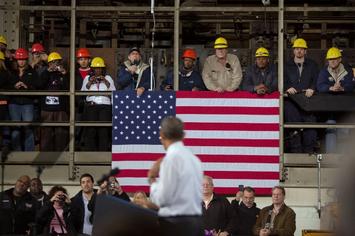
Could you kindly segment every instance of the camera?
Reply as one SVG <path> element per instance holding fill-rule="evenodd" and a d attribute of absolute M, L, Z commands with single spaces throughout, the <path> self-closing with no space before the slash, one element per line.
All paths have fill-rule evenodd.
<path fill-rule="evenodd" d="M 58 198 L 59 201 L 64 202 L 66 200 L 66 196 L 64 195 L 59 195 Z"/>

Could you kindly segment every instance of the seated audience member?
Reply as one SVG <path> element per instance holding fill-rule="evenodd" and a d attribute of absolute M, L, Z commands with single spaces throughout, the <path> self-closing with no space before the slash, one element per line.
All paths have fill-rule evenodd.
<path fill-rule="evenodd" d="M 253 227 L 259 214 L 260 210 L 260 209 L 256 207 L 256 203 L 254 202 L 255 198 L 255 190 L 251 187 L 245 187 L 243 190 L 242 201 L 239 205 L 239 203 L 236 199 L 231 202 L 231 204 L 235 211 L 237 216 L 237 223 L 236 230 L 234 234 L 234 235 L 243 236 L 252 236 L 253 234 Z"/>
<path fill-rule="evenodd" d="M 263 208 L 260 212 L 259 216 L 253 229 L 254 235 L 263 236 L 275 235 L 282 236 L 293 236 L 296 229 L 296 223 L 295 219 L 296 215 L 294 211 L 286 205 L 284 201 L 285 199 L 285 189 L 280 186 L 275 186 L 272 191 L 272 205 Z"/>
<path fill-rule="evenodd" d="M 27 50 L 23 48 L 18 48 L 15 53 L 16 69 L 12 73 L 10 87 L 20 92 L 23 91 L 33 90 L 37 88 L 39 80 L 36 72 L 29 66 L 28 61 L 29 55 Z M 33 96 L 10 96 L 9 103 L 9 111 L 10 117 L 12 121 L 19 121 L 32 122 L 34 117 L 34 100 Z M 21 135 L 21 128 L 14 128 L 12 135 L 12 146 L 13 150 L 18 151 L 24 150 L 25 151 L 34 151 L 34 143 L 35 145 L 33 129 L 28 126 L 24 126 L 24 139 Z M 24 149 L 22 149 L 22 144 L 21 140 L 24 140 Z"/>
<path fill-rule="evenodd" d="M 261 95 L 263 95 L 267 93 L 271 93 L 277 90 L 278 86 L 276 70 L 274 65 L 270 64 L 269 57 L 269 51 L 265 48 L 261 47 L 256 50 L 255 57 L 255 64 L 249 67 L 247 70 L 245 77 L 242 82 L 242 90 L 244 90 Z"/>
<path fill-rule="evenodd" d="M 353 74 L 351 68 L 346 68 L 342 62 L 342 56 L 341 51 L 337 48 L 333 47 L 328 50 L 326 57 L 328 61 L 328 65 L 321 70 L 318 77 L 317 84 L 317 90 L 321 93 L 327 93 L 336 94 L 353 91 Z M 327 129 L 325 139 L 325 148 L 327 153 L 336 151 L 336 129 Z M 336 124 L 337 115 L 333 113 L 328 116 L 327 123 L 332 124 Z"/>
<path fill-rule="evenodd" d="M 146 193 L 142 191 L 139 191 L 135 192 L 135 193 L 133 197 L 133 201 L 131 201 L 135 204 L 140 206 L 144 208 L 149 208 L 148 199 Z"/>
<path fill-rule="evenodd" d="M 66 189 L 61 186 L 53 186 L 49 192 L 50 201 L 45 204 L 39 211 L 36 217 L 36 222 L 39 234 L 44 235 L 77 235 L 77 229 L 74 223 L 72 208 L 70 206 L 71 202 Z"/>
<path fill-rule="evenodd" d="M 42 181 L 38 178 L 33 178 L 30 183 L 30 192 L 33 198 L 35 198 L 37 201 L 37 206 L 39 210 L 45 203 L 47 203 L 50 199 L 47 194 L 43 191 L 43 186 Z"/>
<path fill-rule="evenodd" d="M 36 199 L 34 199 L 28 191 L 27 191 L 30 185 L 30 180 L 29 176 L 25 175 L 18 178 L 14 187 L 0 193 L 0 235 L 13 235 L 11 234 L 25 235 L 30 229 L 29 223 L 30 224 L 35 222 L 36 208 L 37 210 L 36 203 L 37 205 Z"/>
<path fill-rule="evenodd" d="M 4 54 L 1 50 L 0 53 L 0 90 L 8 90 L 10 86 L 10 76 L 11 76 L 9 71 L 5 64 L 5 58 Z M 9 120 L 8 105 L 8 103 L 9 97 L 4 95 L 0 95 L 0 121 L 2 121 Z M 2 143 L 0 143 L 0 146 L 2 146 L 8 150 L 9 150 L 10 146 L 10 127 L 3 126 L 5 127 L 0 127 L 0 134 L 2 137 Z"/>
<path fill-rule="evenodd" d="M 318 74 L 318 66 L 314 61 L 306 57 L 307 49 L 307 44 L 305 40 L 300 37 L 293 42 L 293 51 L 294 57 L 286 63 L 284 77 L 284 88 L 286 93 L 290 96 L 294 94 L 304 92 L 306 97 L 310 97 L 313 96 L 316 86 L 316 82 Z M 291 130 L 286 131 L 286 152 L 297 153 L 313 153 L 316 146 L 317 133 L 315 129 L 304 129 L 301 136 L 301 131 L 299 130 L 289 129 Z M 316 117 L 312 113 L 304 111 L 291 100 L 286 98 L 284 102 L 284 110 L 285 122 L 316 122 Z"/>
<path fill-rule="evenodd" d="M 114 91 L 115 87 L 114 83 L 111 77 L 106 73 L 104 60 L 100 57 L 95 57 L 91 62 L 91 67 L 93 70 L 93 74 L 87 75 L 83 82 L 81 91 Z M 110 122 L 112 118 L 111 96 L 100 96 L 96 95 L 94 96 L 87 96 L 85 105 L 84 110 L 84 121 L 103 121 Z M 87 151 L 92 151 L 96 150 L 101 151 L 108 151 L 110 147 L 110 133 L 108 127 L 86 127 L 84 131 L 84 149 Z"/>
<path fill-rule="evenodd" d="M 41 88 L 50 91 L 69 90 L 69 80 L 67 75 L 67 71 L 63 68 L 62 58 L 60 54 L 56 52 L 51 52 L 48 57 L 48 69 L 42 73 L 41 80 Z M 55 96 L 49 95 L 42 97 L 41 105 L 41 120 L 44 122 L 64 122 L 68 121 L 68 113 L 67 113 L 69 101 L 67 96 Z M 40 151 L 65 151 L 68 145 L 69 139 L 68 129 L 65 127 L 41 127 Z"/>
<path fill-rule="evenodd" d="M 142 95 L 144 92 L 150 88 L 150 69 L 149 65 L 144 63 L 142 60 L 141 54 L 139 48 L 135 47 L 130 49 L 128 56 L 128 60 L 124 61 L 123 65 L 120 66 L 118 73 L 117 80 L 118 90 L 136 90 L 138 96 Z"/>
<path fill-rule="evenodd" d="M 215 50 L 215 55 L 212 55 L 207 58 L 204 64 L 203 71 L 202 75 L 204 83 L 208 90 L 212 91 L 223 92 L 227 91 L 229 92 L 237 90 L 242 80 L 242 69 L 238 58 L 236 55 L 228 53 L 228 44 L 226 38 L 220 37 L 215 40 L 214 46 Z"/>
<path fill-rule="evenodd" d="M 123 190 L 118 181 L 114 176 L 110 176 L 108 180 L 109 181 L 105 181 L 100 185 L 100 189 L 98 190 L 98 194 L 102 194 L 109 195 L 119 198 L 126 201 L 130 202 L 130 198 L 129 197 Z"/>
<path fill-rule="evenodd" d="M 194 65 L 197 58 L 197 54 L 195 50 L 193 49 L 186 49 L 183 53 L 182 57 L 183 63 L 182 67 L 179 70 L 179 89 L 177 90 L 188 91 L 193 91 L 206 90 L 206 89 L 201 76 L 199 72 L 195 70 L 194 69 Z M 167 75 L 167 78 L 162 82 L 161 86 L 161 90 L 169 91 L 174 89 L 173 87 L 174 83 L 173 74 L 173 70 L 170 70 Z"/>
<path fill-rule="evenodd" d="M 71 200 L 71 206 L 73 210 L 73 218 L 76 222 L 73 224 L 77 226 L 77 232 L 84 234 L 91 235 L 92 231 L 93 208 L 89 207 L 94 204 L 95 196 L 97 191 L 94 187 L 94 179 L 92 175 L 85 173 L 80 176 L 80 185 L 81 189 Z"/>
<path fill-rule="evenodd" d="M 34 43 L 32 46 L 31 51 L 31 62 L 30 64 L 32 68 L 36 71 L 39 77 L 41 77 L 42 73 L 47 70 L 48 66 L 47 63 L 48 57 L 42 44 L 38 43 Z"/>
<path fill-rule="evenodd" d="M 221 196 L 216 195 L 213 191 L 214 187 L 212 178 L 208 176 L 204 176 L 203 181 L 203 193 L 202 210 L 203 214 L 202 215 L 203 229 L 214 232 L 221 236 L 226 236 L 230 235 L 235 231 L 236 227 L 236 215 L 232 207 L 227 199 Z"/>

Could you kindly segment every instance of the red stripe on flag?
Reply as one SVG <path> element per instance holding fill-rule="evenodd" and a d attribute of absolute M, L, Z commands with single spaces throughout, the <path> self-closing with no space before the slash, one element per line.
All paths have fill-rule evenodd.
<path fill-rule="evenodd" d="M 239 190 L 237 185 L 235 188 L 217 187 L 214 188 L 214 192 L 215 192 L 222 195 L 231 195 L 235 196 L 235 195 Z M 150 187 L 148 186 L 122 186 L 122 189 L 126 192 L 130 192 L 143 191 L 147 193 L 149 193 Z M 272 188 L 254 188 L 255 192 L 256 190 L 256 195 L 261 196 L 270 196 Z"/>
<path fill-rule="evenodd" d="M 205 123 L 189 122 L 185 122 L 184 125 L 184 129 L 187 130 L 228 130 L 249 131 L 279 131 L 279 124 L 277 123 L 268 124 L 252 123 Z"/>
<path fill-rule="evenodd" d="M 223 146 L 234 147 L 238 146 L 241 147 L 278 147 L 279 145 L 279 140 L 270 140 L 250 139 L 191 139 L 188 138 L 184 139 L 184 144 L 188 146 L 214 146 L 218 147 Z"/>
<path fill-rule="evenodd" d="M 252 93 L 246 91 L 230 92 L 221 93 L 209 91 L 196 91 L 192 92 L 188 91 L 177 91 L 176 94 L 176 98 L 217 98 L 221 99 L 226 98 L 246 98 L 251 99 L 255 98 L 260 99 L 278 99 L 279 97 L 279 92 L 275 92 L 270 94 L 263 95 L 263 96 Z"/>
<path fill-rule="evenodd" d="M 256 107 L 258 108 L 252 107 L 202 107 L 182 106 L 177 106 L 176 109 L 176 113 L 179 114 L 236 114 L 263 115 L 278 115 L 279 113 L 279 108 L 277 107 Z"/>
<path fill-rule="evenodd" d="M 231 163 L 229 162 L 238 163 L 279 163 L 279 156 L 269 156 L 239 155 L 197 155 L 203 163 L 204 162 L 222 162 Z"/>
<path fill-rule="evenodd" d="M 261 172 L 251 171 L 204 171 L 204 174 L 210 176 L 215 179 L 251 179 L 255 180 L 256 179 L 265 180 L 272 179 L 274 180 L 279 178 L 279 173 L 277 172 L 265 172 L 259 171 Z M 122 178 L 124 177 L 129 178 L 135 177 L 139 178 L 146 177 L 148 172 L 148 169 L 133 169 L 127 170 L 121 170 L 119 174 L 115 177 Z"/>
<path fill-rule="evenodd" d="M 214 192 L 221 194 L 230 194 L 235 196 L 235 195 L 239 190 L 238 186 L 234 187 L 236 188 L 220 187 L 216 187 L 214 188 Z M 264 195 L 270 196 L 272 188 L 254 188 L 256 195 L 261 196 L 266 196 Z"/>
<path fill-rule="evenodd" d="M 246 155 L 197 155 L 202 162 L 219 162 L 224 163 L 222 162 L 231 163 L 279 163 L 279 156 L 268 156 Z M 119 161 L 154 161 L 159 158 L 164 156 L 164 154 L 148 153 L 112 153 L 112 162 Z"/>

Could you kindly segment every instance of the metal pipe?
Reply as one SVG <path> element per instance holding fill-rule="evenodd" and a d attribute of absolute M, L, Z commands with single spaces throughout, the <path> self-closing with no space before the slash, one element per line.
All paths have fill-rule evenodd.
<path fill-rule="evenodd" d="M 179 46 L 180 26 L 180 0 L 175 0 L 174 11 L 174 71 L 173 75 L 174 79 L 174 90 L 177 91 L 178 91 L 179 87 Z"/>
<path fill-rule="evenodd" d="M 318 154 L 316 155 L 317 161 L 318 178 L 317 180 L 318 188 L 318 200 L 317 209 L 319 217 L 320 219 L 321 215 L 321 164 L 322 158 L 323 160 L 322 154 Z"/>
<path fill-rule="evenodd" d="M 76 34 L 75 36 L 76 31 L 75 26 L 76 28 L 76 0 L 71 0 L 71 18 L 70 41 L 70 111 L 69 120 L 70 124 L 69 131 L 69 156 L 70 154 L 69 161 L 68 172 L 70 181 L 75 179 L 75 168 L 74 164 L 75 152 L 75 100 L 75 57 Z"/>
<path fill-rule="evenodd" d="M 279 144 L 280 166 L 280 170 L 282 170 L 284 163 L 284 126 L 283 111 L 284 113 L 283 104 L 283 84 L 284 62 L 283 64 L 284 56 L 284 4 L 284 0 L 279 0 L 279 4 L 278 25 L 278 86 L 280 95 L 279 98 L 279 121 L 280 119 L 279 126 Z M 281 175 L 282 171 L 280 171 Z"/>

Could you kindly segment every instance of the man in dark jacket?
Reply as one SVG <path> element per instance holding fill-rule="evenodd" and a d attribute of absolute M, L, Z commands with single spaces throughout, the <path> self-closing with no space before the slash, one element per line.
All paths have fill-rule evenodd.
<path fill-rule="evenodd" d="M 316 83 L 318 75 L 318 66 L 314 61 L 306 57 L 307 47 L 306 40 L 299 38 L 294 41 L 293 48 L 294 58 L 287 62 L 285 66 L 284 83 L 284 88 L 286 93 L 291 96 L 297 93 L 304 93 L 306 97 L 312 97 L 316 88 Z M 301 153 L 313 153 L 316 143 L 317 134 L 315 129 L 303 129 L 302 139 L 299 130 L 289 130 L 286 145 L 288 152 Z M 315 122 L 316 120 L 315 116 L 311 113 L 307 113 L 297 106 L 291 100 L 285 99 L 284 105 L 285 121 L 288 122 Z"/>
<path fill-rule="evenodd" d="M 177 90 L 186 91 L 193 91 L 206 90 L 204 83 L 200 74 L 198 71 L 194 70 L 194 65 L 197 58 L 197 54 L 195 50 L 190 48 L 185 50 L 182 56 L 183 64 L 179 71 L 179 89 Z M 162 82 L 161 86 L 161 90 L 170 91 L 168 90 L 173 90 L 174 81 L 173 76 L 173 70 L 170 70 L 167 75 L 167 78 Z"/>
<path fill-rule="evenodd" d="M 248 68 L 245 76 L 242 81 L 242 90 L 244 90 L 261 95 L 263 95 L 267 93 L 271 93 L 277 90 L 278 86 L 276 70 L 274 65 L 269 63 L 269 51 L 265 48 L 261 47 L 256 50 L 255 56 L 255 64 Z"/>
<path fill-rule="evenodd" d="M 30 178 L 25 175 L 19 178 L 16 182 L 14 188 L 9 189 L 1 193 L 0 194 L 0 235 L 5 234 L 26 234 L 26 232 L 30 230 L 30 224 L 35 222 L 36 206 L 36 201 L 27 190 L 28 190 L 30 183 Z"/>
<path fill-rule="evenodd" d="M 235 231 L 236 223 L 236 215 L 232 207 L 227 199 L 221 196 L 217 196 L 213 191 L 214 187 L 213 186 L 213 182 L 212 178 L 208 176 L 204 176 L 203 181 L 203 191 L 202 212 L 203 228 L 206 230 L 213 231 L 220 236 L 226 236 L 230 235 Z"/>
<path fill-rule="evenodd" d="M 243 190 L 242 202 L 240 203 L 236 200 L 232 200 L 231 204 L 235 211 L 238 219 L 235 235 L 242 236 L 251 236 L 253 235 L 252 230 L 260 211 L 260 209 L 256 207 L 256 203 L 254 202 L 255 196 L 255 190 L 251 187 L 245 187 Z"/>
<path fill-rule="evenodd" d="M 293 236 L 296 229 L 296 219 L 295 221 L 296 216 L 295 212 L 285 204 L 284 199 L 285 201 L 285 189 L 280 186 L 275 186 L 272 191 L 272 200 L 273 204 L 270 206 L 264 207 L 260 212 L 259 216 L 253 229 L 254 235 L 263 236 L 275 235 L 280 236 Z"/>
<path fill-rule="evenodd" d="M 43 186 L 42 181 L 38 178 L 33 178 L 30 183 L 30 192 L 33 198 L 35 198 L 37 201 L 37 206 L 39 210 L 45 203 L 46 203 L 50 200 L 47 194 L 43 190 Z"/>
<path fill-rule="evenodd" d="M 148 64 L 143 63 L 139 48 L 134 47 L 129 50 L 128 59 L 121 66 L 118 72 L 117 79 L 118 90 L 136 90 L 138 96 L 142 95 L 144 92 L 150 88 L 150 68 Z"/>

